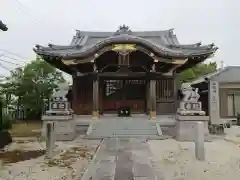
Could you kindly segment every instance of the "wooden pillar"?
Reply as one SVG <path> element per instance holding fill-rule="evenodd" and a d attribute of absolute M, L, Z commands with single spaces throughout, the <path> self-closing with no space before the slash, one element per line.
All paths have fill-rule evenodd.
<path fill-rule="evenodd" d="M 150 83 L 149 82 L 151 81 L 147 80 L 146 81 L 146 113 L 149 114 L 150 112 L 150 102 L 151 104 L 150 99 Z"/>
<path fill-rule="evenodd" d="M 100 81 L 99 79 L 99 114 L 103 114 L 103 81 L 102 80 Z"/>
<path fill-rule="evenodd" d="M 173 84 L 174 82 L 173 87 L 174 85 L 174 91 L 173 89 L 174 93 L 174 111 L 177 112 L 178 107 L 179 109 L 179 104 L 178 91 L 180 88 L 180 84 L 178 80 L 177 81 L 177 76 L 175 71 L 173 74 Z"/>
<path fill-rule="evenodd" d="M 93 80 L 93 106 L 92 117 L 94 120 L 98 120 L 99 118 L 99 79 L 96 68 L 95 63 L 94 66 L 94 72 L 96 72 L 96 73 Z"/>
<path fill-rule="evenodd" d="M 77 85 L 78 81 L 77 80 L 77 76 L 75 73 L 72 77 L 73 81 L 72 88 L 72 95 L 71 110 L 72 108 L 75 112 L 76 114 L 78 111 L 78 107 L 79 109 L 78 104 L 78 98 L 77 87 L 78 83 Z"/>
<path fill-rule="evenodd" d="M 155 120 L 156 118 L 156 79 L 152 77 L 151 76 L 150 83 L 149 93 L 150 105 L 150 110 L 149 114 L 150 116 L 150 120 Z M 155 69 L 155 64 L 153 64 L 152 67 L 152 71 L 153 73 L 156 72 Z"/>

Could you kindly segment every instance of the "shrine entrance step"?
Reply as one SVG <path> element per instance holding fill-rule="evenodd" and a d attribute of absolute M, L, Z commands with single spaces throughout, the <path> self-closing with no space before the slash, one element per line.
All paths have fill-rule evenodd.
<path fill-rule="evenodd" d="M 162 131 L 160 126 L 156 121 L 142 120 L 131 119 L 131 117 L 123 117 L 120 121 L 119 118 L 117 118 L 113 120 L 106 120 L 102 119 L 98 121 L 92 121 L 89 126 L 86 136 L 86 138 L 95 139 L 102 138 L 123 137 L 139 137 L 146 138 L 159 139 L 163 139 L 168 138 L 162 135 Z"/>

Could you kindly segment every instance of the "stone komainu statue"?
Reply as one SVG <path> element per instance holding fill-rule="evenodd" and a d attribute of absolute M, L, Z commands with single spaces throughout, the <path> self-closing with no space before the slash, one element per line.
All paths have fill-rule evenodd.
<path fill-rule="evenodd" d="M 187 83 L 183 83 L 181 87 L 181 93 L 183 97 L 182 96 L 182 101 L 185 101 L 198 102 L 198 101 L 200 97 L 200 95 L 198 93 L 198 88 L 195 88 L 191 87 L 191 85 Z"/>
<path fill-rule="evenodd" d="M 200 96 L 198 93 L 198 88 L 195 88 L 191 87 L 191 85 L 187 83 L 183 83 L 181 87 L 181 94 L 182 98 L 181 99 L 180 106 L 178 109 L 177 113 L 180 115 L 186 116 L 187 115 L 205 115 L 205 113 L 206 112 L 202 111 L 202 106 L 200 101 L 198 101 L 200 97 Z"/>

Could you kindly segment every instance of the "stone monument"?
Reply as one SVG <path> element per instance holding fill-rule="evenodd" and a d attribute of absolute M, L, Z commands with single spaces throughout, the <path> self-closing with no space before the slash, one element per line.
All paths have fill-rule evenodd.
<path fill-rule="evenodd" d="M 204 122 L 205 130 L 206 131 L 202 133 L 208 134 L 208 126 L 209 116 L 205 116 L 206 113 L 202 110 L 202 105 L 200 101 L 199 100 L 200 96 L 198 93 L 198 89 L 196 88 L 191 87 L 191 85 L 187 83 L 183 83 L 181 89 L 182 96 L 183 96 L 180 102 L 180 106 L 177 111 L 176 120 L 176 139 L 180 141 L 194 141 L 195 139 L 196 123 L 200 121 L 200 122 Z"/>
<path fill-rule="evenodd" d="M 42 116 L 43 124 L 42 135 L 46 137 L 46 125 L 49 123 L 53 123 L 54 135 L 55 140 L 61 141 L 68 140 L 72 140 L 75 138 L 76 134 L 76 125 L 74 119 L 74 111 L 71 109 L 70 104 L 67 99 L 66 96 L 67 93 L 69 88 L 68 85 L 62 84 L 60 84 L 59 87 L 60 90 L 54 93 L 51 99 L 49 106 L 49 110 Z"/>

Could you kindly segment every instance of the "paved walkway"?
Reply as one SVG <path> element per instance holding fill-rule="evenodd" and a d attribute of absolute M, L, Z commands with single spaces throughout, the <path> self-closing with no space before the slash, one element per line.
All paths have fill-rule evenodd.
<path fill-rule="evenodd" d="M 126 139 L 112 138 L 110 139 L 105 139 L 101 145 L 99 150 L 93 163 L 92 167 L 89 168 L 87 172 L 84 176 L 83 180 L 87 179 L 98 180 L 163 180 L 161 172 L 159 172 L 155 165 L 153 158 L 147 143 L 143 140 L 139 139 Z"/>

